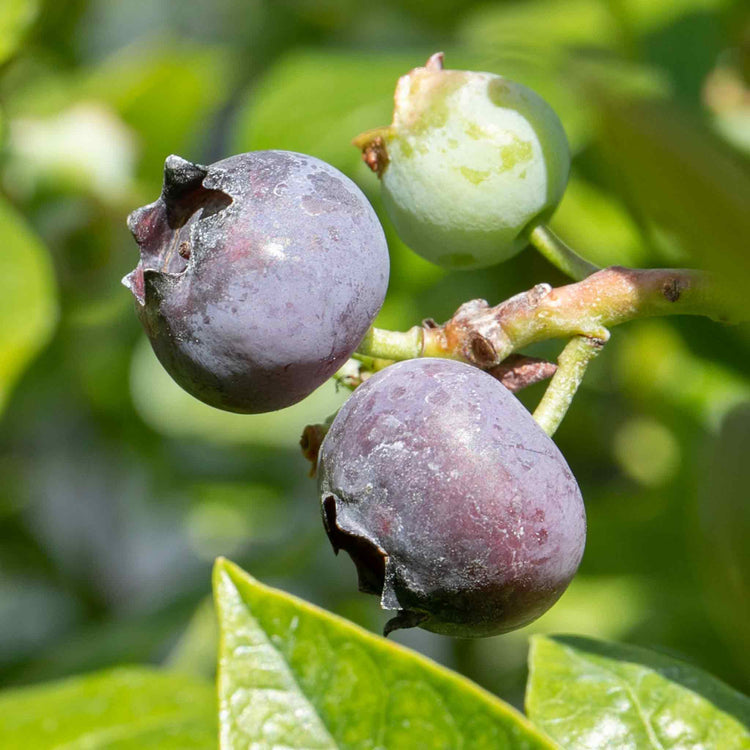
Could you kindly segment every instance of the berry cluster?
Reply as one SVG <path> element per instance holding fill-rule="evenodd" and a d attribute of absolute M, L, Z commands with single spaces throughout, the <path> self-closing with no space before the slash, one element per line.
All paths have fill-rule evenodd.
<path fill-rule="evenodd" d="M 511 392 L 487 371 L 451 359 L 419 358 L 390 365 L 360 384 L 335 418 L 320 447 L 318 474 L 324 525 L 334 549 L 347 551 L 356 565 L 361 590 L 379 595 L 383 607 L 396 613 L 385 629 L 414 626 L 454 636 L 489 636 L 523 626 L 543 613 L 561 595 L 579 566 L 585 539 L 585 514 L 578 486 L 558 449 Z M 128 224 L 140 247 L 140 262 L 124 281 L 135 297 L 138 314 L 161 363 L 184 389 L 214 407 L 245 413 L 272 411 L 300 401 L 334 374 L 358 348 L 380 308 L 388 283 L 388 252 L 382 229 L 366 197 L 346 176 L 314 157 L 282 151 L 244 153 L 204 167 L 170 155 L 165 164 L 163 189 L 158 201 L 132 212 Z M 443 70 L 440 54 L 398 81 L 393 125 L 363 134 L 355 141 L 381 179 L 385 205 L 399 233 L 417 253 L 448 268 L 477 268 L 506 260 L 527 245 L 530 233 L 554 210 L 564 191 L 569 167 L 568 147 L 561 124 L 549 106 L 531 90 L 493 74 Z"/>

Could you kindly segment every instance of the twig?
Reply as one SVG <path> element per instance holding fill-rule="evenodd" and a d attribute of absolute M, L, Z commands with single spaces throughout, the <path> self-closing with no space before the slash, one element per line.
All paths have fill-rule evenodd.
<path fill-rule="evenodd" d="M 404 333 L 371 328 L 358 349 L 359 356 L 398 360 L 424 356 L 459 359 L 487 369 L 499 364 L 511 354 L 535 342 L 557 338 L 580 336 L 606 341 L 609 336 L 608 328 L 638 318 L 675 314 L 701 315 L 723 322 L 734 322 L 729 298 L 725 290 L 710 276 L 702 272 L 683 269 L 634 270 L 621 267 L 610 267 L 593 274 L 582 281 L 553 289 L 547 284 L 540 284 L 493 307 L 483 300 L 473 300 L 463 304 L 449 321 L 437 327 L 415 327 Z"/>
<path fill-rule="evenodd" d="M 604 346 L 604 341 L 577 335 L 568 342 L 559 357 L 557 370 L 533 414 L 535 420 L 549 436 L 553 435 L 562 421 L 582 381 L 589 363 L 595 358 Z"/>

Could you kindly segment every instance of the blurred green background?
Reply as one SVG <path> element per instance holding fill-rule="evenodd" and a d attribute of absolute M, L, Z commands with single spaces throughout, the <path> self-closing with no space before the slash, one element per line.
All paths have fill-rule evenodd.
<path fill-rule="evenodd" d="M 457 0 L 358 3 L 347 0 L 67 0 L 2 0 L 0 18 L 0 684 L 28 684 L 118 663 L 167 662 L 208 674 L 213 668 L 212 618 L 207 603 L 212 559 L 226 554 L 258 577 L 379 631 L 386 618 L 375 598 L 356 593 L 354 567 L 332 554 L 320 522 L 315 489 L 296 445 L 303 425 L 326 418 L 346 396 L 329 385 L 285 412 L 253 417 L 222 414 L 184 395 L 158 367 L 119 279 L 135 265 L 138 251 L 124 224 L 127 212 L 158 197 L 163 159 L 172 152 L 205 163 L 245 150 L 275 148 L 303 151 L 325 159 L 358 181 L 380 212 L 377 182 L 349 142 L 356 133 L 389 122 L 396 77 L 443 48 L 448 66 L 495 71 L 532 86 L 555 106 L 566 128 L 575 157 L 570 187 L 551 226 L 591 260 L 601 264 L 698 266 L 728 274 L 746 298 L 750 274 L 750 25 L 744 3 L 717 0 L 545 0 L 485 3 Z M 401 631 L 393 637 L 474 678 L 509 701 L 521 702 L 528 633 L 567 631 L 641 644 L 677 654 L 746 691 L 750 685 L 750 534 L 750 327 L 724 327 L 703 319 L 643 320 L 620 329 L 596 362 L 556 438 L 580 482 L 589 516 L 589 539 L 580 573 L 557 607 L 523 631 L 478 642 L 456 641 L 420 631 Z M 378 323 L 403 330 L 427 316 L 445 320 L 461 302 L 478 296 L 496 302 L 541 281 L 565 280 L 532 250 L 491 271 L 447 273 L 422 261 L 402 246 L 382 212 L 392 254 L 392 285 Z M 531 406 L 543 391 L 537 386 L 521 396 Z M 534 351 L 555 358 L 561 342 Z"/>

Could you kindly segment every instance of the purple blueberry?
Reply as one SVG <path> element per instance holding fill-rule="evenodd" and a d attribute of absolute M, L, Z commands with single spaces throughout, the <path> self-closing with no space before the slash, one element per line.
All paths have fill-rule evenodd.
<path fill-rule="evenodd" d="M 564 592 L 580 563 L 585 543 L 585 512 L 579 488 L 560 451 L 521 404 L 506 388 L 486 373 L 467 364 L 440 359 L 416 359 L 392 365 L 360 385 L 339 412 L 322 444 L 319 461 L 319 482 L 324 524 L 334 549 L 347 551 L 356 565 L 361 591 L 380 595 L 382 608 L 397 611 L 385 631 L 417 625 L 433 632 L 462 637 L 491 636 L 521 627 L 543 614 Z"/>
<path fill-rule="evenodd" d="M 381 307 L 387 288 L 389 262 L 385 237 L 373 209 L 355 184 L 331 166 L 307 155 L 282 151 L 261 151 L 237 155 L 204 167 L 171 155 L 165 162 L 163 191 L 158 200 L 131 213 L 127 223 L 140 247 L 141 258 L 135 270 L 122 280 L 135 296 L 138 315 L 163 366 L 186 391 L 212 406 L 235 412 L 256 413 L 276 410 L 298 402 L 329 378 L 351 355 Z"/>

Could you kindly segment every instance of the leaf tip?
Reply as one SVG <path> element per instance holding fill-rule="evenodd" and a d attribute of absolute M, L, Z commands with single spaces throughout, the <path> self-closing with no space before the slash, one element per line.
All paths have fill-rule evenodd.
<path fill-rule="evenodd" d="M 212 573 L 212 580 L 215 597 L 216 596 L 222 577 L 224 574 L 233 580 L 240 568 L 226 558 L 222 556 L 218 556 L 215 560 Z"/>

